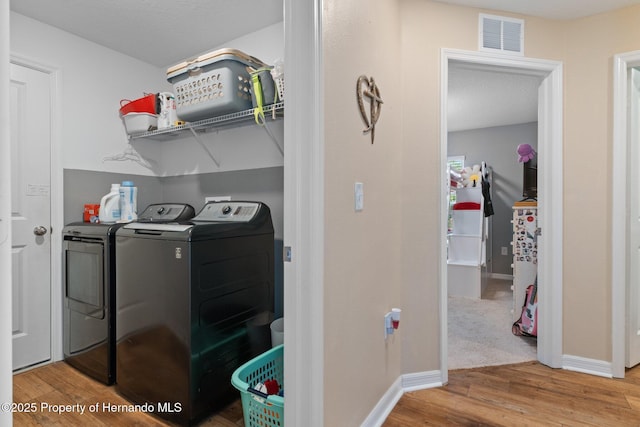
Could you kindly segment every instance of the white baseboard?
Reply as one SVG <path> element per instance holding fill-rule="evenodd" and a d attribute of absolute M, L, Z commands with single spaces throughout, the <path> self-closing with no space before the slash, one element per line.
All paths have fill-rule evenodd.
<path fill-rule="evenodd" d="M 414 391 L 431 388 L 440 387 L 443 385 L 441 371 L 435 370 L 401 375 L 391 386 L 383 396 L 362 424 L 361 427 L 380 427 L 384 422 L 404 393 Z M 609 378 L 613 378 L 612 368 L 612 364 L 609 362 L 569 355 L 562 355 L 562 368 L 568 370 L 598 376 Z"/>
<path fill-rule="evenodd" d="M 361 427 L 380 427 L 384 422 L 402 396 L 404 392 L 401 385 L 401 376 L 393 383 L 361 425 Z"/>
<path fill-rule="evenodd" d="M 384 422 L 404 393 L 414 391 L 443 386 L 441 372 L 439 371 L 429 371 L 402 375 L 393 383 L 361 425 L 361 427 L 380 427 Z"/>
<path fill-rule="evenodd" d="M 506 280 L 513 280 L 513 275 L 497 273 L 491 273 L 490 272 L 489 277 L 493 279 Z"/>
<path fill-rule="evenodd" d="M 609 362 L 569 355 L 562 355 L 562 368 L 568 370 L 587 374 L 609 378 L 613 378 L 612 364 Z"/>
<path fill-rule="evenodd" d="M 443 386 L 441 371 L 437 370 L 432 371 L 428 371 L 402 375 L 401 378 L 402 391 L 407 392 Z"/>

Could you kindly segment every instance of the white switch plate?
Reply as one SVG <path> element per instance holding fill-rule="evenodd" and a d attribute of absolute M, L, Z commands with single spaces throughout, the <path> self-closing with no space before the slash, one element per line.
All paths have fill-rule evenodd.
<path fill-rule="evenodd" d="M 364 199 L 363 201 L 364 196 L 363 183 L 359 182 L 356 182 L 354 186 L 354 195 L 355 207 L 355 211 L 362 211 L 363 209 Z"/>
<path fill-rule="evenodd" d="M 501 247 L 501 255 L 508 255 L 508 248 L 506 247 Z"/>

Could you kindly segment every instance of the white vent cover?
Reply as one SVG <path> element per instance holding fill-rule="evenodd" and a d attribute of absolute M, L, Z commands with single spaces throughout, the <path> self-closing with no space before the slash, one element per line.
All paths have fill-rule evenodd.
<path fill-rule="evenodd" d="M 507 54 L 520 55 L 524 55 L 524 21 L 525 20 L 484 14 L 480 14 L 479 19 L 479 50 L 484 51 L 499 52 Z"/>

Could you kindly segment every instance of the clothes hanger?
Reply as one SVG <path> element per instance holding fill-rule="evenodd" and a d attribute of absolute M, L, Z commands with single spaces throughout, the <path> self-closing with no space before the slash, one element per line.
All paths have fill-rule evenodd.
<path fill-rule="evenodd" d="M 104 157 L 102 162 L 113 161 L 132 161 L 148 169 L 152 169 L 158 163 L 151 159 L 147 159 L 143 157 L 130 146 L 128 146 L 123 152 L 113 155 Z"/>

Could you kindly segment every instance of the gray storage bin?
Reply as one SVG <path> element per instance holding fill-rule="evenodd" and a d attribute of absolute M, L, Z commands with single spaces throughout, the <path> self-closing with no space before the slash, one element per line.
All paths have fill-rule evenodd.
<path fill-rule="evenodd" d="M 195 121 L 249 109 L 253 108 L 251 92 L 251 77 L 250 72 L 266 66 L 263 62 L 240 51 L 232 49 L 222 49 L 176 65 L 167 70 L 167 80 L 173 84 L 173 88 L 176 98 L 176 112 L 179 119 L 186 121 Z"/>

